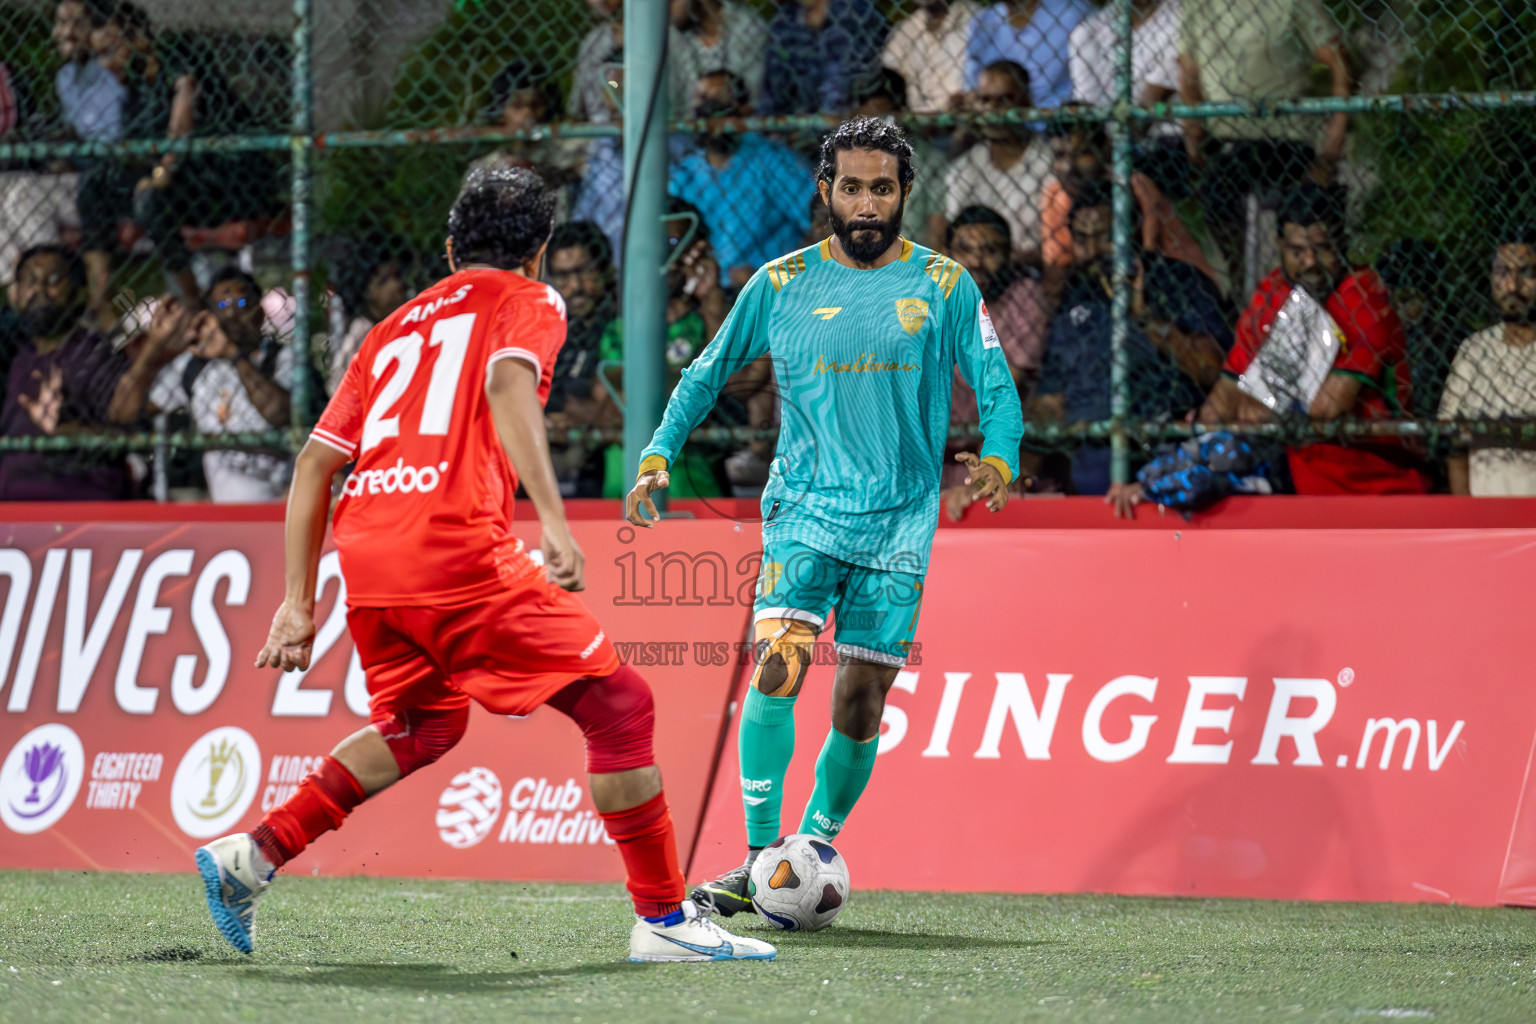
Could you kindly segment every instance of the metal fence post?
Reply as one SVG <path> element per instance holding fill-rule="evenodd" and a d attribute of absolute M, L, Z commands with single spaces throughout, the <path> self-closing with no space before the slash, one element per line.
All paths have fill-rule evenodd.
<path fill-rule="evenodd" d="M 290 397 L 294 448 L 301 446 L 310 424 L 310 367 L 313 363 L 310 341 L 310 291 L 311 275 L 310 242 L 312 123 L 312 81 L 311 48 L 313 25 L 313 0 L 294 0 L 293 71 L 293 101 L 291 151 L 292 166 L 291 261 L 294 316 L 291 340 L 296 370 Z"/>
<path fill-rule="evenodd" d="M 1132 171 L 1131 107 L 1133 103 L 1132 52 L 1133 0 L 1117 0 L 1119 36 L 1116 58 L 1117 100 L 1113 116 L 1107 124 L 1113 143 L 1112 187 L 1114 260 L 1111 351 L 1111 481 L 1124 484 L 1129 478 L 1129 457 L 1125 421 L 1129 410 L 1127 348 L 1129 337 L 1133 264 L 1131 203 L 1135 201 L 1129 184 Z"/>
<path fill-rule="evenodd" d="M 623 425 L 625 479 L 634 479 L 643 448 L 647 445 L 663 411 L 666 333 L 666 295 L 664 269 L 668 256 L 663 223 L 667 190 L 666 138 L 668 122 L 665 50 L 669 21 L 667 0 L 624 0 L 625 66 L 623 130 L 626 210 L 622 267 L 622 312 L 625 343 L 623 377 L 626 413 Z"/>

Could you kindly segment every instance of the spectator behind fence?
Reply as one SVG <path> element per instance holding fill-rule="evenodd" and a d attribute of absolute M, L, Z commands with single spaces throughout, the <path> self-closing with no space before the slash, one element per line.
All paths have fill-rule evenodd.
<path fill-rule="evenodd" d="M 964 208 L 947 230 L 944 249 L 967 270 L 980 291 L 1022 401 L 1027 402 L 1037 380 L 1048 322 L 1039 270 L 1018 264 L 1014 259 L 1008 223 L 995 211 L 977 205 Z M 954 442 L 948 446 L 941 474 L 946 506 L 954 519 L 971 503 L 972 489 L 962 485 L 970 470 L 952 457 L 958 452 L 976 450 L 975 442 Z M 956 367 L 952 384 L 950 425 L 977 425 L 979 411 L 975 393 Z"/>
<path fill-rule="evenodd" d="M 331 345 L 331 356 L 326 381 L 328 394 L 334 393 L 350 363 L 372 327 L 405 302 L 410 292 L 407 282 L 415 267 L 415 257 L 407 241 L 378 232 L 370 232 L 350 244 L 335 264 L 335 286 L 345 326 Z"/>
<path fill-rule="evenodd" d="M 669 267 L 666 280 L 668 298 L 665 315 L 668 325 L 665 353 L 668 395 L 677 386 L 683 372 L 714 337 L 727 311 L 718 281 L 719 275 L 711 245 L 711 234 L 694 206 L 674 196 L 668 205 L 668 239 L 674 251 L 692 234 L 687 250 Z M 716 469 L 728 448 L 691 444 L 675 463 L 673 480 L 679 497 L 716 497 L 723 493 Z M 618 316 L 609 323 L 602 336 L 601 349 L 604 370 L 599 379 L 599 393 L 610 411 L 600 414 L 600 420 L 616 427 L 622 425 L 622 416 L 618 411 L 623 401 L 624 324 Z M 606 451 L 603 498 L 620 498 L 627 493 L 632 481 L 624 471 L 623 445 L 609 445 Z M 732 403 L 729 394 L 721 403 Z"/>
<path fill-rule="evenodd" d="M 944 217 L 944 198 L 940 185 L 948 171 L 948 160 L 931 141 L 914 129 L 905 129 L 913 151 L 912 163 L 917 179 L 927 187 L 913 187 L 904 202 L 903 219 L 907 236 L 930 248 L 942 249 Z M 887 67 L 881 69 L 872 77 L 855 85 L 853 115 L 876 117 L 895 123 L 906 110 L 907 84 L 900 73 Z"/>
<path fill-rule="evenodd" d="M 1492 297 L 1500 322 L 1466 339 L 1455 358 L 1439 411 L 1441 419 L 1456 420 L 1536 419 L 1536 223 L 1507 232 L 1500 240 L 1493 257 L 1490 279 Z M 1470 454 L 1452 457 L 1447 463 L 1452 494 L 1482 496 L 1536 496 L 1536 450 L 1501 447 L 1496 441 L 1481 441 L 1474 436 Z"/>
<path fill-rule="evenodd" d="M 83 0 L 64 0 L 55 4 L 52 38 L 62 64 L 54 79 L 62 122 L 54 133 L 63 141 L 116 142 L 121 136 L 124 87 L 95 59 L 90 47 L 91 11 Z M 42 168 L 28 168 L 0 173 L 0 284 L 7 284 L 23 250 L 33 246 L 59 243 L 66 233 L 80 230 L 77 196 L 79 184 L 78 164 L 57 159 Z M 28 132 L 23 84 L 9 80 L 15 122 L 6 131 Z"/>
<path fill-rule="evenodd" d="M 809 165 L 793 151 L 756 133 L 705 134 L 698 139 L 699 148 L 672 167 L 669 191 L 698 208 L 707 224 L 721 272 L 722 284 L 738 291 L 760 266 L 793 249 L 810 224 L 805 204 L 812 180 Z M 695 91 L 694 118 L 745 116 L 751 112 L 745 83 L 730 71 L 716 70 L 701 77 Z"/>
<path fill-rule="evenodd" d="M 1097 10 L 1088 0 L 1005 0 L 980 12 L 973 21 L 966 53 L 965 80 L 968 89 L 978 88 L 983 70 L 999 61 L 1011 61 L 1026 69 L 1033 88 L 1033 100 L 1040 108 L 1053 108 L 1067 103 L 1073 96 L 1069 63 L 1070 35 L 1080 22 Z"/>
<path fill-rule="evenodd" d="M 1132 325 L 1126 346 L 1130 417 L 1138 419 L 1180 419 L 1197 408 L 1217 381 L 1232 338 L 1224 305 L 1214 282 L 1185 263 L 1137 247 L 1131 306 Z M 1042 420 L 1072 423 L 1109 420 L 1112 406 L 1111 369 L 1114 247 L 1112 197 L 1107 185 L 1096 184 L 1085 189 L 1074 202 L 1071 217 L 1073 263 L 1063 300 L 1051 323 L 1034 415 Z M 1071 454 L 1073 488 L 1080 494 L 1105 494 L 1110 486 L 1110 450 L 1103 446 L 1083 446 Z"/>
<path fill-rule="evenodd" d="M 705 72 L 723 68 L 737 74 L 746 85 L 753 109 L 761 103 L 766 55 L 769 44 L 768 26 L 753 10 L 734 0 L 670 0 L 670 22 L 668 49 L 669 96 L 674 116 L 690 107 L 694 86 Z"/>
<path fill-rule="evenodd" d="M 1450 263 L 1443 249 L 1431 242 L 1410 238 L 1393 244 L 1377 262 L 1376 269 L 1389 293 L 1393 307 L 1404 326 L 1413 388 L 1412 416 L 1423 419 L 1434 419 L 1438 414 L 1447 376 L 1461 340 L 1467 335 L 1467 323 L 1451 312 L 1446 293 L 1446 276 Z"/>
<path fill-rule="evenodd" d="M 959 108 L 964 104 L 966 88 L 964 71 L 966 49 L 970 36 L 972 22 L 980 8 L 971 0 L 919 0 L 913 13 L 895 25 L 886 44 L 882 58 L 884 66 L 899 73 L 906 83 L 906 106 L 917 114 L 932 114 Z"/>
<path fill-rule="evenodd" d="M 1236 340 L 1218 383 L 1199 414 L 1201 423 L 1262 423 L 1274 419 L 1269 409 L 1239 388 L 1237 381 L 1257 356 L 1293 288 L 1302 288 L 1325 309 L 1343 337 L 1331 371 L 1305 413 L 1314 421 L 1399 419 L 1412 403 L 1405 334 L 1380 278 L 1369 267 L 1350 268 L 1346 261 L 1347 242 L 1342 198 L 1335 192 L 1311 184 L 1291 192 L 1281 204 L 1278 221 L 1282 265 L 1264 278 L 1238 322 Z M 1286 458 L 1297 494 L 1425 493 L 1429 481 L 1411 452 L 1394 440 L 1346 445 L 1318 442 L 1289 446 Z"/>
<path fill-rule="evenodd" d="M 212 225 L 270 213 L 276 208 L 278 176 L 273 161 L 263 152 L 106 159 L 92 164 L 81 178 L 79 199 L 92 315 L 103 325 L 116 321 L 106 295 L 119 221 L 131 220 L 153 241 L 167 276 L 174 278 L 184 301 L 196 301 L 201 294 L 190 268 L 190 255 L 179 229 L 191 225 Z M 145 13 L 125 0 L 105 0 L 111 4 L 106 21 L 90 35 L 96 57 L 125 87 L 124 136 L 137 139 L 180 138 L 190 135 L 231 135 L 250 130 L 253 118 L 207 50 L 157 40 Z"/>
<path fill-rule="evenodd" d="M 620 18 L 621 0 L 586 0 L 599 20 L 583 39 L 578 47 L 571 88 L 567 98 L 566 113 L 571 120 L 582 121 L 607 122 L 613 118 L 614 108 L 605 98 L 607 91 L 605 70 L 613 53 L 623 48 L 623 27 Z"/>
<path fill-rule="evenodd" d="M 1047 266 L 1069 267 L 1073 264 L 1072 241 L 1068 218 L 1076 197 L 1092 186 L 1106 184 L 1110 178 L 1110 159 L 1108 137 L 1102 125 L 1057 121 L 1045 129 L 1053 155 L 1053 177 L 1044 184 L 1041 202 L 1043 259 Z M 1219 276 L 1172 204 L 1149 176 L 1138 171 L 1133 173 L 1129 182 L 1141 215 L 1141 247 L 1190 265 L 1215 282 Z"/>
<path fill-rule="evenodd" d="M 565 301 L 567 317 L 566 338 L 555 363 L 545 409 L 547 429 L 556 442 L 550 449 L 562 495 L 595 497 L 601 494 L 603 463 L 592 456 L 601 446 L 580 442 L 560 444 L 560 436 L 574 428 L 612 426 L 600 421 L 601 397 L 595 394 L 602 334 L 617 311 L 616 283 L 610 242 L 596 224 L 576 220 L 557 227 L 549 241 L 545 276 Z"/>
<path fill-rule="evenodd" d="M 1179 54 L 1181 42 L 1182 0 L 1132 0 L 1132 102 L 1150 106 L 1176 95 L 1180 82 Z M 1071 33 L 1069 47 L 1072 100 L 1092 106 L 1111 106 L 1119 100 L 1117 80 L 1120 48 L 1120 5 L 1113 3 L 1085 18 Z"/>
<path fill-rule="evenodd" d="M 852 85 L 877 70 L 889 26 L 870 0 L 783 0 L 768 27 L 770 37 L 765 68 L 763 112 L 772 115 L 845 112 L 849 108 Z"/>
<path fill-rule="evenodd" d="M 159 310 L 113 404 L 115 421 L 126 425 L 138 421 L 144 412 L 187 413 L 196 431 L 204 436 L 264 432 L 288 426 L 290 415 L 290 393 L 297 370 L 293 348 L 266 331 L 259 286 L 251 276 L 230 267 L 216 276 L 208 294 L 209 310 L 188 318 L 173 299 L 162 299 L 168 310 Z M 209 449 L 202 460 L 210 497 L 216 503 L 266 502 L 281 499 L 286 492 L 291 460 L 260 452 Z"/>
<path fill-rule="evenodd" d="M 1185 102 L 1261 102 L 1300 97 L 1308 93 L 1310 73 L 1314 60 L 1329 67 L 1334 97 L 1351 95 L 1350 72 L 1337 23 L 1318 0 L 1182 0 L 1181 97 Z M 1208 219 L 1220 243 L 1234 281 L 1244 281 L 1241 259 L 1247 196 L 1289 192 L 1309 177 L 1319 184 L 1331 184 L 1346 143 L 1348 115 L 1340 113 L 1327 119 L 1319 148 L 1316 117 L 1190 119 L 1183 123 L 1187 153 L 1196 167 L 1203 170 L 1199 194 Z"/>
<path fill-rule="evenodd" d="M 1051 147 L 1028 124 L 991 124 L 978 129 L 982 141 L 955 159 L 945 178 L 945 206 L 947 219 L 954 220 L 965 206 L 985 206 L 999 213 L 1007 221 L 1016 252 L 1030 264 L 1040 264 L 1041 237 L 1040 208 L 1042 190 L 1052 173 Z M 984 113 L 995 113 L 1032 106 L 1030 73 L 1013 61 L 1001 60 L 984 68 L 969 102 L 973 110 Z"/>
<path fill-rule="evenodd" d="M 588 142 L 571 212 L 571 220 L 594 223 L 608 239 L 610 258 L 615 266 L 621 261 L 625 210 L 624 173 L 622 142 L 619 137 L 599 137 Z M 624 76 L 622 51 L 614 51 L 602 65 L 602 77 L 613 85 L 601 98 L 607 109 L 606 121 L 617 124 L 622 118 L 618 98 L 622 95 Z"/>
<path fill-rule="evenodd" d="M 552 124 L 561 108 L 559 90 L 548 67 L 539 61 L 520 57 L 509 63 L 492 79 L 489 100 L 483 112 L 484 123 L 509 131 L 535 132 Z M 573 189 L 577 182 L 586 147 L 580 140 L 564 138 L 511 139 L 499 149 L 472 162 L 465 176 L 466 181 L 477 171 L 519 167 L 535 170 L 557 196 L 556 223 L 561 222 L 569 216 Z"/>
<path fill-rule="evenodd" d="M 949 226 L 945 238 L 945 250 L 968 271 L 980 291 L 1016 384 L 1027 398 L 1040 369 L 1048 325 L 1045 297 L 1038 270 L 1019 264 L 1013 257 L 1009 224 L 995 211 L 982 206 L 965 207 Z M 954 423 L 977 423 L 978 415 L 975 393 L 957 372 L 952 396 L 951 419 Z M 946 466 L 946 472 L 952 468 L 964 474 L 965 466 Z"/>
<path fill-rule="evenodd" d="M 54 437 L 78 435 L 107 426 L 114 390 L 127 362 L 81 322 L 85 293 L 84 269 L 76 256 L 60 246 L 37 246 L 22 254 L 7 296 L 19 319 L 19 346 L 11 356 L 4 409 L 0 411 L 0 427 L 6 437 Z M 122 459 L 98 458 L 79 452 L 12 452 L 0 457 L 0 501 L 120 500 L 130 497 L 129 477 Z"/>

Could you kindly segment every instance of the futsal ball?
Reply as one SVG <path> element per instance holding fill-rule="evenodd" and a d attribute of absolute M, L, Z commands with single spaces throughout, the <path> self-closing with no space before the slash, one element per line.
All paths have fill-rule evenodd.
<path fill-rule="evenodd" d="M 751 868 L 749 891 L 755 907 L 765 921 L 775 928 L 791 931 L 815 931 L 831 925 L 846 904 L 850 889 L 847 862 L 828 841 L 811 835 L 796 834 L 780 838 L 762 850 Z"/>

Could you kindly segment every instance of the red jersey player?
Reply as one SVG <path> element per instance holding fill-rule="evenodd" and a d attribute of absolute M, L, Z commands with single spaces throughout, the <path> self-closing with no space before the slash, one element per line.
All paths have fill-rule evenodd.
<path fill-rule="evenodd" d="M 653 702 L 645 680 L 619 660 L 595 618 L 571 592 L 583 588 L 583 557 L 566 524 L 544 433 L 542 410 L 566 327 L 563 300 L 537 277 L 553 222 L 554 199 L 533 172 L 516 168 L 474 176 L 449 213 L 447 251 L 451 275 L 378 324 L 365 340 L 296 463 L 286 524 L 286 594 L 256 665 L 290 670 L 310 663 L 316 578 L 332 476 L 355 459 L 335 512 L 334 535 L 347 585 L 348 623 L 368 679 L 371 724 L 342 741 L 286 802 L 269 812 L 254 831 L 220 838 L 195 853 L 211 913 L 224 937 L 241 952 L 252 952 L 255 910 L 275 871 L 365 800 L 448 751 L 464 733 L 471 699 L 499 715 L 523 715 L 546 703 L 572 718 L 584 732 L 592 798 L 624 861 L 637 916 L 630 939 L 631 960 L 773 959 L 773 945 L 728 934 L 686 898 L 670 818 L 652 753 Z M 543 567 L 511 531 L 513 496 L 519 479 L 539 514 Z"/>

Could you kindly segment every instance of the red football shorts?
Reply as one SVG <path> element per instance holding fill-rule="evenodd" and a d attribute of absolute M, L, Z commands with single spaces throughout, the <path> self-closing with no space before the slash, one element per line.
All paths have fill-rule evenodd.
<path fill-rule="evenodd" d="M 578 678 L 609 675 L 618 669 L 620 660 L 598 622 L 577 597 L 535 574 L 505 591 L 457 606 L 349 608 L 348 625 L 366 674 L 372 722 L 387 721 L 403 710 L 445 711 L 463 708 L 472 699 L 497 715 L 526 715 Z"/>

